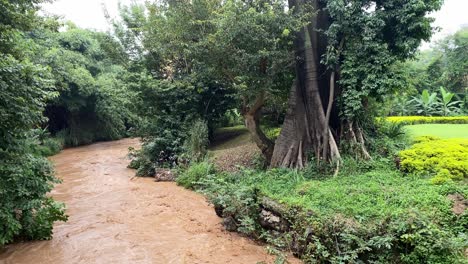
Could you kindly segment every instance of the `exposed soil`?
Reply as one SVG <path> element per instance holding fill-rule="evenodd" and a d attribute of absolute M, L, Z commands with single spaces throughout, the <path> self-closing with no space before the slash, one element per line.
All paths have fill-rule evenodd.
<path fill-rule="evenodd" d="M 449 199 L 453 201 L 452 212 L 457 215 L 462 215 L 468 206 L 468 200 L 463 197 L 462 195 L 458 194 L 451 194 L 447 196 Z"/>
<path fill-rule="evenodd" d="M 245 167 L 250 168 L 255 166 L 254 161 L 255 157 L 261 154 L 258 148 L 252 140 L 250 135 L 247 129 L 243 127 L 236 127 L 232 128 L 227 128 L 221 129 L 215 134 L 215 138 L 210 148 L 210 153 L 212 157 L 212 161 L 219 170 L 233 172 L 238 171 L 240 167 Z"/>
<path fill-rule="evenodd" d="M 65 223 L 55 223 L 53 240 L 19 243 L 6 246 L 0 253 L 0 263 L 45 263 L 196 263 L 256 263 L 261 262 L 272 263 L 276 257 L 267 254 L 265 248 L 248 239 L 224 230 L 214 210 L 201 195 L 184 189 L 170 182 L 156 182 L 151 178 L 135 178 L 133 170 L 125 168 L 129 161 L 125 159 L 129 146 L 138 147 L 138 139 L 126 139 L 118 141 L 99 143 L 88 146 L 65 150 L 52 158 L 59 178 L 63 179 L 63 183 L 56 186 L 52 194 L 58 200 L 66 203 L 69 221 Z M 293 258 L 291 262 L 299 262 Z"/>

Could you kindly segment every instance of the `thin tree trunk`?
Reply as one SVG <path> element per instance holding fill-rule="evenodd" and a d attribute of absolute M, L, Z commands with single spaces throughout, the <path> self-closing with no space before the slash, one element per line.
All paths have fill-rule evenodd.
<path fill-rule="evenodd" d="M 362 129 L 358 124 L 351 121 L 346 121 L 345 124 L 346 127 L 344 135 L 345 139 L 349 142 L 353 143 L 354 147 L 353 151 L 356 155 L 357 158 L 362 158 L 370 160 L 372 158 L 367 149 L 365 145 L 364 133 L 363 133 Z"/>
<path fill-rule="evenodd" d="M 325 116 L 326 124 L 329 124 L 330 117 L 334 94 L 335 82 L 335 72 L 334 70 L 331 74 L 330 79 L 330 90 L 328 103 L 326 112 Z M 332 134 L 330 128 L 326 127 L 323 133 L 324 141 L 324 142 L 328 142 L 330 134 L 331 136 Z M 323 148 L 323 156 L 326 157 L 328 156 L 328 144 L 325 144 Z"/>
<path fill-rule="evenodd" d="M 273 153 L 274 143 L 265 135 L 261 129 L 260 124 L 261 109 L 264 103 L 265 96 L 265 92 L 261 92 L 257 97 L 255 102 L 253 106 L 249 108 L 244 105 L 243 114 L 245 125 L 249 131 L 253 140 L 261 151 L 263 156 L 265 157 L 267 167 L 270 163 L 271 158 Z"/>
<path fill-rule="evenodd" d="M 368 160 L 372 159 L 371 155 L 368 152 L 365 145 L 365 142 L 362 129 L 359 125 L 356 125 L 356 133 L 358 141 L 358 143 L 360 146 L 363 157 L 363 158 Z"/>
<path fill-rule="evenodd" d="M 330 123 L 330 119 L 335 93 L 335 86 L 336 68 L 335 66 L 331 73 L 329 87 L 330 87 L 329 92 L 328 102 L 325 117 L 326 121 L 326 125 Z M 338 47 L 336 57 L 337 55 L 338 61 L 339 60 L 344 44 L 344 38 L 342 38 Z M 326 142 L 329 140 L 329 136 L 333 136 L 329 128 L 327 128 L 323 131 L 323 135 L 325 139 L 324 141 Z M 328 145 L 326 144 L 323 149 L 323 156 L 326 157 L 328 156 Z"/>

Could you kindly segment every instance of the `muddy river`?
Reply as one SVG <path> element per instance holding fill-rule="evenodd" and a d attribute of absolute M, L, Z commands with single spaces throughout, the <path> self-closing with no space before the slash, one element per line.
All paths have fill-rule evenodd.
<path fill-rule="evenodd" d="M 78 148 L 67 149 L 52 158 L 58 177 L 64 181 L 55 187 L 52 194 L 57 200 L 66 202 L 69 219 L 67 223 L 59 222 L 54 226 L 54 238 L 49 241 L 43 241 L 19 243 L 7 246 L 0 251 L 0 263 L 10 263 L 14 264 L 29 263 L 33 264 L 70 263 L 254 263 L 263 262 L 272 263 L 276 257 L 267 254 L 265 247 L 239 235 L 224 231 L 213 209 L 202 195 L 186 190 L 171 183 L 156 183 L 152 178 L 134 178 L 134 171 L 126 168 L 128 161 L 125 157 L 130 146 L 138 146 L 138 139 L 125 139 L 117 141 L 100 143 Z"/>

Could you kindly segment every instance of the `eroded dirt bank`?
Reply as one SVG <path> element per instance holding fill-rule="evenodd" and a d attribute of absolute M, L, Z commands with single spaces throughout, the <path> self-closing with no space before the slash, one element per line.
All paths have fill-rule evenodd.
<path fill-rule="evenodd" d="M 65 150 L 52 158 L 59 178 L 63 179 L 63 184 L 57 185 L 52 194 L 57 200 L 64 201 L 67 205 L 68 222 L 55 224 L 54 237 L 51 241 L 26 242 L 7 246 L 0 254 L 0 263 L 132 263 L 242 263 L 273 262 L 274 257 L 267 254 L 264 247 L 238 235 L 224 231 L 212 207 L 207 204 L 203 196 L 177 186 L 173 183 L 157 183 L 148 178 L 133 178 L 135 172 L 125 167 L 129 162 L 125 158 L 129 146 L 138 146 L 138 139 L 126 139 L 112 142 L 99 143 L 83 147 Z"/>

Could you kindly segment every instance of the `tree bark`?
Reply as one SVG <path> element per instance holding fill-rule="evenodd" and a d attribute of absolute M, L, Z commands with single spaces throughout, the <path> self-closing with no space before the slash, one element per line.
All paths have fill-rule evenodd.
<path fill-rule="evenodd" d="M 330 75 L 329 91 L 328 98 L 328 102 L 326 110 L 325 118 L 326 120 L 326 124 L 329 124 L 330 122 L 331 113 L 333 105 L 335 93 L 336 73 L 336 67 L 333 67 L 332 71 Z M 323 132 L 323 133 L 325 140 L 323 141 L 327 142 L 333 135 L 328 127 Z M 337 57 L 339 58 L 344 45 L 344 37 L 340 42 L 340 44 L 337 51 Z M 328 147 L 325 143 L 323 150 L 323 156 L 326 157 L 328 156 Z"/>
<path fill-rule="evenodd" d="M 261 93 L 257 95 L 256 101 L 252 107 L 246 107 L 244 104 L 243 114 L 245 125 L 249 131 L 253 140 L 261 151 L 266 161 L 266 166 L 270 165 L 270 161 L 273 154 L 274 143 L 265 135 L 261 129 L 260 124 L 261 109 L 264 103 L 265 96 L 265 92 L 261 92 Z"/>
<path fill-rule="evenodd" d="M 367 149 L 365 145 L 364 133 L 363 132 L 361 127 L 356 123 L 352 121 L 345 121 L 344 123 L 344 127 L 346 127 L 344 130 L 343 136 L 347 142 L 351 143 L 353 147 L 353 151 L 356 155 L 356 158 L 362 158 L 367 160 L 371 160 L 372 158 Z"/>
<path fill-rule="evenodd" d="M 315 157 L 317 162 L 321 160 L 332 161 L 340 158 L 340 156 L 335 139 L 332 134 L 327 120 L 325 111 L 331 112 L 331 110 L 325 109 L 322 100 L 323 96 L 320 90 L 325 90 L 329 95 L 334 96 L 329 90 L 327 77 L 326 83 L 322 79 L 328 75 L 320 63 L 320 58 L 323 47 L 324 36 L 320 36 L 316 29 L 324 26 L 318 23 L 324 23 L 325 19 L 319 14 L 313 18 L 312 25 L 303 28 L 297 36 L 295 41 L 296 55 L 296 80 L 291 89 L 286 116 L 280 135 L 277 140 L 274 149 L 270 165 L 272 167 L 281 167 L 302 168 L 307 161 L 307 154 L 312 153 Z M 299 9 L 302 1 L 291 3 Z M 314 0 L 313 3 L 317 10 L 319 6 L 318 0 Z M 330 151 L 324 151 L 325 148 Z"/>

